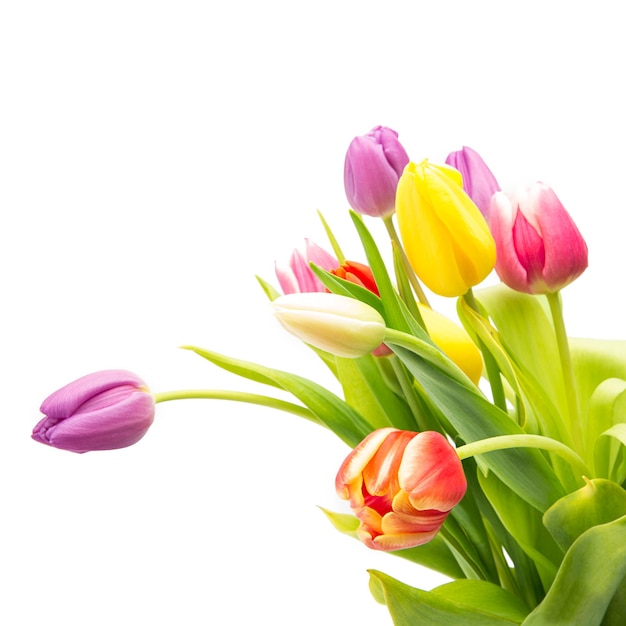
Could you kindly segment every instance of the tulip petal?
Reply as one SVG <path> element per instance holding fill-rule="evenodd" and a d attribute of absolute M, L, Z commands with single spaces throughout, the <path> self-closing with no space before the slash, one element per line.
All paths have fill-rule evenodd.
<path fill-rule="evenodd" d="M 378 550 L 393 551 L 411 548 L 427 543 L 433 539 L 439 531 L 441 527 L 437 527 L 435 530 L 423 532 L 389 535 L 383 534 L 376 537 L 371 541 L 370 547 Z"/>
<path fill-rule="evenodd" d="M 292 268 L 283 264 L 275 263 L 275 273 L 281 288 L 284 294 L 300 293 L 300 287 Z"/>
<path fill-rule="evenodd" d="M 513 289 L 531 294 L 556 292 L 578 277 L 587 268 L 587 246 L 575 224 L 552 189 L 542 183 L 538 182 L 507 197 L 501 192 L 493 195 L 490 208 L 490 226 L 496 243 L 497 253 L 496 271 L 503 282 Z"/>
<path fill-rule="evenodd" d="M 399 228 L 407 254 L 416 273 L 431 290 L 440 295 L 455 296 L 464 294 L 472 286 L 479 283 L 490 273 L 495 263 L 495 244 L 483 216 L 458 183 L 454 182 L 461 176 L 450 167 L 439 167 L 423 162 L 417 165 L 409 162 L 399 182 L 396 201 Z"/>
<path fill-rule="evenodd" d="M 526 281 L 532 288 L 540 291 L 546 286 L 543 277 L 543 273 L 545 262 L 545 249 L 543 240 L 536 230 L 525 217 L 520 209 L 517 213 L 513 226 L 513 242 L 516 254 L 519 262 L 526 271 Z"/>
<path fill-rule="evenodd" d="M 439 313 L 425 306 L 418 305 L 428 333 L 435 344 L 477 385 L 480 380 L 483 369 L 483 360 L 480 352 L 465 329 Z"/>
<path fill-rule="evenodd" d="M 313 292 L 319 292 L 324 290 L 322 284 L 313 273 L 311 269 L 308 261 L 300 251 L 297 249 L 293 251 L 290 262 L 296 281 L 299 287 L 299 291 L 304 293 Z"/>
<path fill-rule="evenodd" d="M 462 465 L 454 449 L 442 434 L 432 431 L 426 431 L 421 433 L 407 444 L 398 475 L 401 488 L 409 494 L 411 502 L 416 509 L 424 510 L 433 509 L 440 511 L 448 511 L 456 505 L 461 500 L 465 493 L 467 485 Z"/>
<path fill-rule="evenodd" d="M 485 218 L 489 219 L 490 200 L 494 192 L 500 191 L 499 185 L 493 174 L 481 157 L 476 151 L 471 148 L 464 146 L 461 150 L 450 154 L 445 162 L 459 171 L 462 177 L 462 181 L 463 188 L 477 206 Z"/>
<path fill-rule="evenodd" d="M 70 418 L 64 419 L 52 424 L 43 420 L 36 428 L 38 441 L 62 449 L 79 453 L 90 451 L 118 449 L 132 445 L 143 437 L 153 422 L 154 414 L 154 403 L 152 397 L 144 392 L 136 390 L 130 395 L 113 405 L 78 414 Z"/>
<path fill-rule="evenodd" d="M 398 179 L 409 160 L 408 155 L 398 140 L 396 132 L 386 127 L 376 126 L 367 135 L 355 137 L 347 150 L 344 167 L 344 184 L 346 195 L 351 206 L 357 212 L 375 217 L 384 217 L 393 213 L 395 209 L 395 196 Z"/>
<path fill-rule="evenodd" d="M 339 265 L 339 261 L 333 256 L 321 247 L 311 240 L 307 238 L 305 241 L 305 253 L 308 264 L 312 263 L 327 271 L 330 271 Z M 318 291 L 324 291 L 323 284 Z"/>
<path fill-rule="evenodd" d="M 397 432 L 397 429 L 389 427 L 376 430 L 371 433 L 366 437 L 355 447 L 342 464 L 337 474 L 335 484 L 338 497 L 345 499 L 349 497 L 348 486 L 356 480 L 355 479 L 361 475 L 367 465 L 374 456 L 379 448 L 390 433 Z"/>
<path fill-rule="evenodd" d="M 344 170 L 344 183 L 347 195 L 353 208 L 360 213 L 376 217 L 393 212 L 393 198 L 395 194 L 398 178 L 395 171 L 388 163 L 384 154 L 383 148 L 368 136 L 354 138 L 349 147 L 350 159 L 346 159 Z"/>
<path fill-rule="evenodd" d="M 393 494 L 398 488 L 397 474 L 402 460 L 405 449 L 408 443 L 417 433 L 399 430 L 389 433 L 381 444 L 378 449 L 362 471 L 365 487 L 368 493 L 375 496 L 381 496 L 389 493 Z"/>
<path fill-rule="evenodd" d="M 550 291 L 555 291 L 568 284 L 580 275 L 587 268 L 588 260 L 588 252 L 586 244 L 573 220 L 551 188 L 541 183 L 537 183 L 532 189 L 531 200 L 534 210 L 531 214 L 535 217 L 539 233 L 543 240 L 545 251 L 545 263 L 543 273 L 543 279 Z"/>
<path fill-rule="evenodd" d="M 384 319 L 375 309 L 360 301 L 346 296 L 328 293 L 302 293 L 285 295 L 276 299 L 272 303 L 276 317 L 285 329 L 303 341 L 337 356 L 352 358 L 363 356 L 375 349 L 382 343 L 386 330 Z"/>
<path fill-rule="evenodd" d="M 490 226 L 496 245 L 496 271 L 501 280 L 512 288 L 519 291 L 528 292 L 527 272 L 518 259 L 517 253 L 513 239 L 513 230 L 517 211 L 509 197 L 503 192 L 497 192 L 492 196 L 490 207 Z"/>
<path fill-rule="evenodd" d="M 40 408 L 41 412 L 50 418 L 64 418 L 75 413 L 81 405 L 94 396 L 121 385 L 130 385 L 137 388 L 146 389 L 145 383 L 134 373 L 124 370 L 103 370 L 82 377 L 64 386 L 46 398 Z"/>
<path fill-rule="evenodd" d="M 394 512 L 386 514 L 382 519 L 382 534 L 389 535 L 393 535 L 413 533 L 429 533 L 433 531 L 437 532 L 447 517 L 448 512 L 442 512 L 436 511 L 433 515 L 411 516 L 411 517 L 400 515 Z"/>

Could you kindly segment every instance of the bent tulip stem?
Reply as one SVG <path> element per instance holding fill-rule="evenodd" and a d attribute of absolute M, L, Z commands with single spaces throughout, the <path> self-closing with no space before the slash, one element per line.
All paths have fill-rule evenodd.
<path fill-rule="evenodd" d="M 564 392 L 567 404 L 569 427 L 575 447 L 579 450 L 583 450 L 583 441 L 581 424 L 579 418 L 578 401 L 573 366 L 564 322 L 562 304 L 560 292 L 546 294 L 552 317 L 560 360 L 564 387 Z"/>
<path fill-rule="evenodd" d="M 480 454 L 489 452 L 521 447 L 538 448 L 554 453 L 564 458 L 581 477 L 590 476 L 589 469 L 580 456 L 569 447 L 558 441 L 544 436 L 527 434 L 497 436 L 481 440 L 460 446 L 456 450 L 458 455 L 461 460 Z"/>
<path fill-rule="evenodd" d="M 234 401 L 259 405 L 275 409 L 282 410 L 307 419 L 316 423 L 321 424 L 312 412 L 306 408 L 296 404 L 267 396 L 256 394 L 226 390 L 212 390 L 191 389 L 189 390 L 179 390 L 157 393 L 153 395 L 155 404 L 168 401 L 188 399 L 210 399 Z"/>
<path fill-rule="evenodd" d="M 398 247 L 406 275 L 418 299 L 421 304 L 430 307 L 428 300 L 409 262 L 394 225 L 392 216 L 388 216 L 383 218 L 384 223 L 391 240 Z"/>

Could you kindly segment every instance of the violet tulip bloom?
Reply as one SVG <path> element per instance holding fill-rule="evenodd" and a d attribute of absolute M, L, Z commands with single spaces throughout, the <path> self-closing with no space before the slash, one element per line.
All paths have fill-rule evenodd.
<path fill-rule="evenodd" d="M 293 252 L 288 265 L 276 263 L 275 268 L 276 276 L 284 294 L 315 292 L 325 292 L 325 287 L 309 267 L 311 262 L 325 270 L 330 271 L 339 266 L 339 261 L 319 246 L 310 240 L 306 238 L 304 254 L 296 248 Z"/>
<path fill-rule="evenodd" d="M 53 393 L 42 404 L 41 411 L 45 416 L 33 429 L 32 437 L 37 441 L 57 448 L 79 453 L 96 450 L 109 450 L 130 446 L 143 437 L 153 422 L 155 409 L 154 401 L 144 382 L 133 373 L 122 370 L 106 370 L 84 376 L 72 382 Z"/>
<path fill-rule="evenodd" d="M 490 217 L 490 227 L 496 243 L 497 257 L 495 269 L 501 280 L 515 290 L 531 294 L 543 294 L 556 292 L 574 280 L 586 269 L 588 262 L 588 253 L 586 244 L 574 222 L 552 189 L 540 181 L 509 196 L 501 192 L 495 193 L 491 200 Z"/>
<path fill-rule="evenodd" d="M 463 188 L 485 217 L 488 221 L 491 196 L 501 189 L 495 177 L 482 158 L 476 151 L 471 148 L 464 146 L 461 150 L 450 153 L 445 162 L 461 173 Z"/>
<path fill-rule="evenodd" d="M 390 128 L 377 126 L 367 134 L 353 139 L 347 151 L 344 167 L 344 183 L 346 195 L 350 206 L 359 213 L 375 217 L 387 217 L 395 211 L 395 198 L 398 181 L 410 159 L 398 139 L 398 134 Z"/>
<path fill-rule="evenodd" d="M 443 435 L 435 431 L 416 432 L 404 431 L 393 428 L 384 428 L 371 432 L 345 459 L 336 477 L 336 493 L 341 499 L 348 500 L 355 515 L 361 521 L 356 535 L 370 548 L 388 551 L 410 548 L 430 541 L 439 531 L 451 509 L 460 502 L 466 492 L 467 484 L 461 462 L 455 450 Z"/>

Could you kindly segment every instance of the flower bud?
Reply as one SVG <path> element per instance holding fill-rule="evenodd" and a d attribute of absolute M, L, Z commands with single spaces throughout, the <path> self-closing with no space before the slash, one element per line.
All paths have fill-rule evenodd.
<path fill-rule="evenodd" d="M 461 462 L 454 449 L 443 435 L 433 431 L 417 433 L 388 427 L 371 432 L 345 459 L 336 477 L 336 492 L 341 499 L 349 500 L 352 510 L 361 523 L 357 531 L 358 537 L 370 548 L 388 551 L 410 548 L 430 541 L 439 531 L 449 512 L 464 496 L 467 485 Z"/>
<path fill-rule="evenodd" d="M 491 196 L 501 189 L 493 174 L 479 154 L 471 148 L 464 146 L 461 150 L 450 153 L 446 159 L 446 163 L 461 172 L 463 188 L 482 213 L 487 221 L 489 217 L 489 209 Z"/>
<path fill-rule="evenodd" d="M 428 288 L 438 295 L 447 296 L 461 296 L 485 278 L 493 269 L 495 262 L 495 245 L 486 221 L 476 206 L 462 188 L 461 176 L 458 171 L 448 166 L 436 166 L 424 161 L 419 164 L 409 163 L 399 181 L 397 193 L 396 206 L 399 229 L 408 258 L 415 272 Z"/>
<path fill-rule="evenodd" d="M 574 280 L 587 268 L 588 254 L 586 243 L 572 219 L 552 189 L 540 181 L 509 196 L 501 192 L 495 193 L 491 200 L 490 225 L 497 248 L 496 271 L 503 282 L 515 290 L 531 294 L 542 294 L 556 292 Z"/>
<path fill-rule="evenodd" d="M 398 180 L 410 158 L 398 140 L 398 134 L 390 128 L 377 126 L 366 135 L 357 137 L 351 142 L 346 155 L 344 167 L 344 183 L 346 195 L 350 206 L 359 213 L 375 217 L 385 217 L 394 213 L 396 191 Z"/>
<path fill-rule="evenodd" d="M 339 264 L 338 260 L 319 246 L 309 239 L 305 239 L 305 249 L 304 253 L 297 249 L 293 250 L 288 267 L 277 263 L 275 269 L 277 278 L 284 294 L 307 292 L 320 292 L 325 291 L 325 287 L 310 268 L 310 262 L 328 271 L 336 268 Z"/>
<path fill-rule="evenodd" d="M 285 329 L 306 343 L 340 357 L 354 358 L 366 355 L 378 347 L 383 340 L 386 329 L 382 316 L 372 307 L 356 299 L 331 293 L 302 293 L 282 296 L 272 302 L 275 315 Z"/>
<path fill-rule="evenodd" d="M 357 262 L 345 260 L 340 266 L 331 270 L 332 274 L 350 282 L 361 286 L 367 289 L 376 295 L 380 296 L 372 271 L 368 266 Z"/>
<path fill-rule="evenodd" d="M 144 382 L 133 373 L 121 370 L 106 370 L 87 375 L 72 382 L 53 393 L 42 404 L 41 411 L 45 416 L 33 429 L 32 437 L 37 441 L 57 448 L 79 453 L 96 450 L 106 450 L 126 447 L 135 443 L 144 436 L 154 420 L 154 401 Z"/>

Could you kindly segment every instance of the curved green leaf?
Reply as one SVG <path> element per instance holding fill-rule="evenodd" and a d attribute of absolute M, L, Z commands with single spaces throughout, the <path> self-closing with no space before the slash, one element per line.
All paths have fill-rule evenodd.
<path fill-rule="evenodd" d="M 586 415 L 589 401 L 597 387 L 606 379 L 615 378 L 626 380 L 626 340 L 606 340 L 570 338 L 570 348 L 579 394 L 578 398 L 582 416 Z"/>
<path fill-rule="evenodd" d="M 623 457 L 623 447 L 626 443 L 626 387 L 626 381 L 615 378 L 608 378 L 598 385 L 589 399 L 587 433 L 586 438 L 589 449 L 587 453 L 588 461 L 592 461 L 597 476 L 608 478 L 621 483 L 625 476 L 620 473 L 620 463 Z"/>
<path fill-rule="evenodd" d="M 623 581 L 626 574 L 626 515 L 610 523 L 594 526 L 578 537 L 567 552 L 553 584 L 542 603 L 523 621 L 523 626 L 599 626 L 604 623 L 617 624 L 624 623 L 615 621 L 614 616 L 610 616 L 610 622 L 604 622 L 605 615 L 613 601 L 614 595 L 623 591 Z"/>
<path fill-rule="evenodd" d="M 626 515 L 626 491 L 619 485 L 611 481 L 603 479 L 587 480 L 585 486 L 559 500 L 544 514 L 543 523 L 564 551 L 568 550 L 572 543 L 584 532 L 595 526 L 607 523 Z"/>
<path fill-rule="evenodd" d="M 445 584 L 430 592 L 411 587 L 379 571 L 370 570 L 371 587 L 375 588 L 374 595 L 385 602 L 396 626 L 509 626 L 521 624 L 528 610 L 518 598 L 500 587 L 484 581 L 474 580 L 460 580 Z"/>

